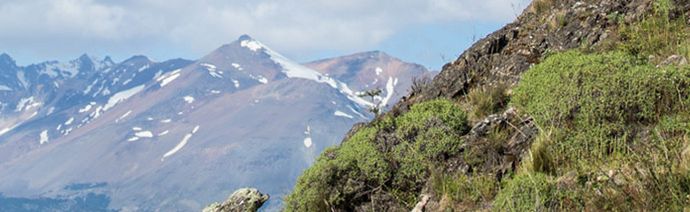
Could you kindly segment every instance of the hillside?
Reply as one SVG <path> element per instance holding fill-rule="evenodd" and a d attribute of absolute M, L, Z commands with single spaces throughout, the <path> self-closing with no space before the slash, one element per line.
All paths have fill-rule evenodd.
<path fill-rule="evenodd" d="M 413 93 L 403 99 L 386 114 L 363 126 L 356 125 L 341 145 L 326 149 L 312 166 L 301 175 L 294 189 L 285 200 L 285 211 L 639 211 L 682 211 L 690 206 L 690 118 L 690 68 L 688 64 L 690 33 L 687 2 L 670 0 L 586 0 L 534 0 L 530 6 L 513 22 L 476 43 L 453 62 L 447 64 L 431 83 L 417 83 L 410 89 Z"/>

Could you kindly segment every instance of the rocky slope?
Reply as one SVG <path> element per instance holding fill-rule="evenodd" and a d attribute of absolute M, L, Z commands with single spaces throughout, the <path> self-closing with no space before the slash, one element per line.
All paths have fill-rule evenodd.
<path fill-rule="evenodd" d="M 341 146 L 326 150 L 312 167 L 303 173 L 286 203 L 287 211 L 455 211 L 495 210 L 499 211 L 648 210 L 656 208 L 683 208 L 688 206 L 684 199 L 689 193 L 687 162 L 690 158 L 687 141 L 687 119 L 681 117 L 686 115 L 688 68 L 675 66 L 666 68 L 656 65 L 672 54 L 688 54 L 681 46 L 687 44 L 687 3 L 683 1 L 655 0 L 612 1 L 535 0 L 514 22 L 480 40 L 453 62 L 447 64 L 431 83 L 412 89 L 413 93 L 396 104 L 390 112 L 365 125 L 356 125 Z"/>

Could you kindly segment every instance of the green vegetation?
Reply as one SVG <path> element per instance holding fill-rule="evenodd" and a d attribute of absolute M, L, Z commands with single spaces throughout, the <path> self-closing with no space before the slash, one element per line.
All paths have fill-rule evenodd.
<path fill-rule="evenodd" d="M 392 207 L 411 208 L 430 173 L 438 164 L 458 150 L 462 142 L 460 137 L 467 129 L 466 116 L 455 103 L 449 100 L 434 100 L 413 106 L 407 114 L 394 118 L 386 118 L 358 131 L 352 138 L 339 147 L 328 148 L 317 160 L 313 166 L 304 172 L 290 196 L 286 200 L 286 211 L 328 211 L 331 207 L 351 211 L 360 203 L 374 201 L 378 199 L 393 199 L 394 205 L 377 205 L 371 206 L 383 211 Z"/>
<path fill-rule="evenodd" d="M 630 23 L 623 14 L 613 13 L 606 16 L 619 24 L 617 36 L 602 41 L 603 45 L 584 46 L 579 50 L 545 54 L 543 61 L 522 75 L 518 86 L 510 93 L 505 86 L 473 87 L 462 99 L 462 109 L 449 100 L 435 100 L 415 105 L 406 113 L 398 117 L 382 119 L 361 130 L 342 146 L 328 149 L 311 168 L 304 173 L 287 202 L 288 211 L 341 209 L 347 211 L 358 209 L 381 211 L 412 208 L 422 190 L 432 195 L 440 211 L 472 211 L 483 210 L 506 211 L 683 211 L 690 207 L 690 66 L 671 65 L 663 67 L 656 66 L 671 55 L 690 57 L 690 30 L 684 17 L 669 0 L 656 0 L 649 13 Z M 511 103 L 520 114 L 527 114 L 539 130 L 538 134 L 517 153 L 508 152 L 517 148 L 508 144 L 517 138 L 520 117 L 494 125 L 485 133 L 476 137 L 467 136 L 467 113 L 472 124 L 490 115 L 502 112 Z M 532 8 L 539 14 L 545 13 L 557 0 L 534 0 Z M 564 14 L 556 14 L 553 25 L 562 27 L 569 24 Z M 357 208 L 368 202 L 379 207 Z M 506 164 L 496 161 L 509 160 Z"/>
<path fill-rule="evenodd" d="M 447 201 L 441 207 L 454 210 L 475 210 L 483 207 L 482 203 L 489 202 L 494 199 L 500 187 L 496 178 L 490 175 L 486 175 L 468 176 L 461 174 L 450 176 L 446 174 L 441 174 L 435 171 L 430 180 L 434 194 L 439 195 L 441 199 L 445 199 Z"/>
<path fill-rule="evenodd" d="M 577 198 L 584 199 L 576 207 L 594 207 L 609 210 L 653 209 L 658 207 L 679 209 L 689 206 L 687 197 L 690 193 L 690 173 L 683 162 L 683 152 L 687 145 L 688 131 L 687 107 L 690 103 L 690 69 L 673 66 L 657 68 L 626 53 L 614 52 L 595 54 L 584 54 L 577 51 L 570 51 L 552 56 L 523 75 L 520 85 L 515 89 L 513 103 L 519 108 L 530 114 L 542 131 L 523 161 L 523 167 L 526 173 L 543 173 L 555 176 L 561 176 L 575 170 L 578 182 L 573 182 Z M 510 192 L 510 181 L 507 188 L 503 188 L 497 198 L 497 205 L 504 192 Z M 557 208 L 564 204 L 559 198 L 553 205 Z M 518 180 L 517 175 L 512 181 Z M 511 197 L 517 200 L 521 197 Z"/>
<path fill-rule="evenodd" d="M 467 100 L 466 108 L 470 108 L 468 112 L 470 120 L 477 121 L 482 119 L 489 115 L 494 114 L 498 112 L 507 106 L 509 100 L 509 96 L 507 93 L 507 85 L 499 84 L 494 86 L 490 86 L 471 89 L 466 96 Z"/>
<path fill-rule="evenodd" d="M 679 54 L 685 56 L 686 58 L 690 56 L 689 42 L 690 36 L 690 29 L 686 25 L 685 14 L 675 14 L 675 5 L 668 0 L 656 0 L 653 5 L 653 9 L 650 14 L 643 19 L 630 25 L 623 25 L 620 30 L 621 38 L 624 42 L 619 45 L 619 48 L 640 59 L 647 59 L 651 55 L 656 57 L 649 62 L 657 64 L 672 54 Z"/>

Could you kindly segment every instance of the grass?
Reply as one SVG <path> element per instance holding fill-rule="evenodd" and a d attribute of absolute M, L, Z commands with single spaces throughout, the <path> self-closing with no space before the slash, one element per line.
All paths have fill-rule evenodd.
<path fill-rule="evenodd" d="M 507 106 L 510 98 L 509 98 L 507 86 L 503 84 L 498 84 L 498 85 L 483 87 L 477 87 L 470 90 L 466 96 L 466 106 L 468 109 L 469 119 L 474 122 L 478 121 L 492 114 L 499 112 Z"/>
<path fill-rule="evenodd" d="M 651 54 L 657 58 L 650 62 L 657 64 L 661 62 L 671 55 L 676 54 L 684 56 L 687 58 L 690 56 L 689 42 L 690 36 L 690 29 L 686 25 L 685 14 L 676 14 L 675 7 L 669 0 L 658 0 L 654 2 L 652 12 L 646 16 L 641 20 L 629 25 L 622 25 L 620 32 L 623 42 L 619 45 L 620 49 L 640 59 L 647 59 Z"/>
<path fill-rule="evenodd" d="M 441 173 L 437 171 L 432 176 L 430 180 L 433 192 L 442 199 L 446 199 L 445 204 L 441 206 L 441 211 L 475 211 L 483 208 L 485 202 L 491 202 L 495 197 L 500 187 L 495 177 L 489 174 L 483 175 L 468 176 L 463 174 L 449 175 L 445 173 Z"/>

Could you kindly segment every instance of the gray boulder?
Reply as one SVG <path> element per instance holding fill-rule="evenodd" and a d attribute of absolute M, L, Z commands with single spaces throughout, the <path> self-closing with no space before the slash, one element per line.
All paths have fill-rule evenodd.
<path fill-rule="evenodd" d="M 202 212 L 244 212 L 249 211 L 254 212 L 258 210 L 269 198 L 269 194 L 263 194 L 256 189 L 250 188 L 244 188 L 236 191 L 227 198 L 225 202 L 221 203 L 214 203 L 204 208 Z"/>

